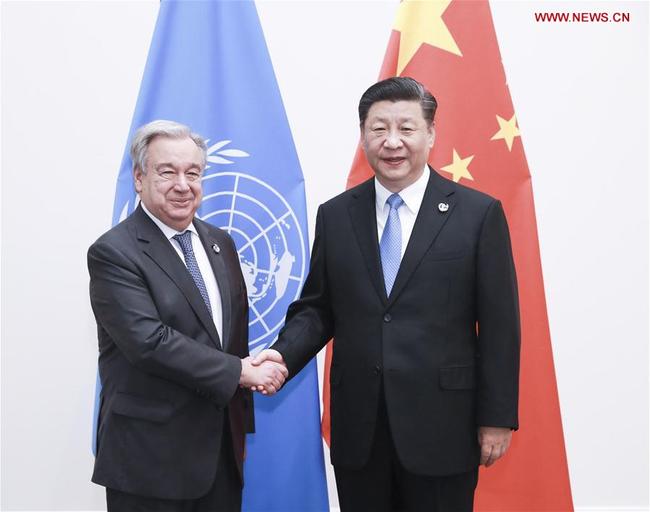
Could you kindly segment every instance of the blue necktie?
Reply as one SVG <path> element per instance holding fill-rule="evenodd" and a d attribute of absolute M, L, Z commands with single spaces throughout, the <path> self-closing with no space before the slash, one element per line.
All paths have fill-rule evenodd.
<path fill-rule="evenodd" d="M 398 272 L 401 260 L 401 245 L 402 241 L 400 220 L 398 210 L 404 203 L 403 199 L 397 193 L 393 193 L 386 201 L 390 207 L 388 218 L 380 242 L 380 250 L 383 273 L 387 296 L 389 296 Z"/>
<path fill-rule="evenodd" d="M 198 264 L 193 251 L 191 238 L 192 234 L 190 230 L 173 236 L 174 239 L 177 240 L 181 247 L 187 268 L 193 279 L 203 299 L 211 316 L 212 316 L 212 311 L 206 286 L 201 274 Z"/>

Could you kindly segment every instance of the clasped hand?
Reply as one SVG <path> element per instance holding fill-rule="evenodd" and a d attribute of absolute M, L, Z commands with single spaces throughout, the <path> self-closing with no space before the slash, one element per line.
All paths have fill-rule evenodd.
<path fill-rule="evenodd" d="M 242 359 L 242 370 L 239 385 L 254 391 L 260 392 L 265 395 L 273 395 L 281 388 L 288 376 L 288 371 L 281 354 L 275 350 L 268 349 L 261 352 L 255 358 L 249 357 Z"/>

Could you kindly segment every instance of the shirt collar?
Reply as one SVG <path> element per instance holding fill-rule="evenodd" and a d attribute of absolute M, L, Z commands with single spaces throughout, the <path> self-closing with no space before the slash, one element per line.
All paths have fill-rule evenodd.
<path fill-rule="evenodd" d="M 399 192 L 400 196 L 411 213 L 417 214 L 422 203 L 431 172 L 426 164 L 422 175 L 413 183 Z M 392 193 L 379 182 L 375 176 L 376 207 L 378 211 L 382 211 L 386 204 L 387 199 Z"/>
<path fill-rule="evenodd" d="M 198 233 L 193 223 L 191 223 L 184 231 L 179 231 L 169 226 L 164 223 L 149 211 L 146 207 L 142 201 L 140 204 L 145 213 L 147 214 L 163 233 L 167 239 L 171 240 L 175 235 L 187 231 L 191 232 L 198 236 Z"/>

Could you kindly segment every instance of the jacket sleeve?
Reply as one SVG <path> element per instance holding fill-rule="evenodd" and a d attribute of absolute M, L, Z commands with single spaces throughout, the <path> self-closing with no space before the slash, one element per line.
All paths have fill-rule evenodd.
<path fill-rule="evenodd" d="M 518 395 L 520 340 L 520 327 L 517 282 L 507 222 L 500 201 L 494 201 L 489 207 L 482 224 L 478 245 L 477 260 L 477 291 L 478 343 L 477 367 L 478 371 L 477 390 L 477 425 L 488 426 L 518 428 Z"/>
<path fill-rule="evenodd" d="M 300 298 L 289 306 L 285 324 L 279 334 L 278 341 L 272 347 L 281 353 L 288 368 L 290 378 L 296 375 L 323 347 L 333 337 L 333 316 L 330 303 L 330 295 L 326 264 L 326 245 L 323 207 L 320 206 L 317 215 L 314 241 L 312 250 L 310 270 L 304 285 Z"/>
<path fill-rule="evenodd" d="M 239 358 L 198 342 L 162 322 L 148 288 L 137 267 L 127 256 L 114 245 L 104 241 L 97 241 L 88 251 L 88 265 L 90 276 L 90 300 L 99 328 L 104 330 L 130 363 L 142 371 L 177 383 L 207 397 L 220 406 L 226 406 L 237 389 L 241 372 L 241 362 Z"/>

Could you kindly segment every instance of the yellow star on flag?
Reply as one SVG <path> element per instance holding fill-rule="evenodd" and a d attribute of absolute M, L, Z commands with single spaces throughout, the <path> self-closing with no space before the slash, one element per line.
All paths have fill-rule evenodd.
<path fill-rule="evenodd" d="M 460 157 L 455 149 L 453 149 L 453 158 L 452 163 L 440 169 L 451 174 L 453 181 L 457 183 L 461 178 L 465 178 L 470 180 L 474 180 L 469 171 L 468 167 L 474 157 L 474 155 L 469 156 L 465 158 L 460 158 Z"/>
<path fill-rule="evenodd" d="M 400 32 L 400 40 L 397 70 L 397 76 L 399 76 L 408 63 L 423 43 L 439 48 L 462 57 L 461 52 L 442 18 L 443 14 L 452 0 L 403 0 L 398 9 L 394 29 Z"/>
<path fill-rule="evenodd" d="M 497 140 L 501 139 L 505 140 L 507 146 L 509 151 L 511 151 L 513 143 L 515 137 L 520 136 L 520 132 L 517 126 L 516 116 L 514 113 L 512 117 L 509 121 L 497 115 L 496 116 L 497 121 L 500 127 L 498 131 L 490 140 Z"/>

